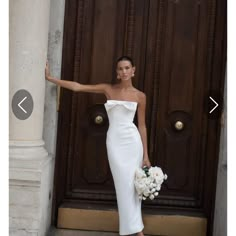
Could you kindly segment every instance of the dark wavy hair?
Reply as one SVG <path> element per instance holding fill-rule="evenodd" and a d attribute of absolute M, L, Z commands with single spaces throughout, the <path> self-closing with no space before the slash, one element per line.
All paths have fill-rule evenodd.
<path fill-rule="evenodd" d="M 133 67 L 134 65 L 134 63 L 132 58 L 128 56 L 122 56 L 118 58 L 116 62 L 116 66 L 120 61 L 129 61 Z"/>

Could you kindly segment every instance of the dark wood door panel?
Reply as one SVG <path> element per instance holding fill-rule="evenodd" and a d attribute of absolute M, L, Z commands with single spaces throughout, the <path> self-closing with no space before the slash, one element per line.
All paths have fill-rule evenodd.
<path fill-rule="evenodd" d="M 124 53 L 130 55 L 134 53 L 134 49 L 140 49 L 135 53 L 137 59 L 136 62 L 140 64 L 144 60 L 146 40 L 145 36 L 147 31 L 146 23 L 147 21 L 148 1 L 125 1 L 121 5 L 119 1 L 94 1 L 88 0 L 86 1 L 68 1 L 67 6 L 69 14 L 66 18 L 65 27 L 74 27 L 74 31 L 66 40 L 64 45 L 73 45 L 74 49 L 70 49 L 72 53 L 64 57 L 65 65 L 72 61 L 74 62 L 66 70 L 72 69 L 73 73 L 71 79 L 65 71 L 64 79 L 74 80 L 84 84 L 88 83 L 92 84 L 105 82 L 112 83 L 116 80 L 115 69 L 115 62 L 116 58 Z M 71 116 L 65 117 L 69 126 L 67 130 L 61 131 L 67 133 L 62 136 L 68 136 L 70 145 L 65 148 L 67 153 L 67 160 L 64 167 L 66 170 L 66 177 L 64 194 L 66 199 L 90 200 L 101 200 L 103 195 L 103 200 L 111 200 L 115 201 L 115 196 L 114 185 L 108 165 L 105 145 L 106 133 L 108 126 L 108 122 L 105 110 L 103 104 L 106 98 L 102 95 L 84 94 L 74 94 L 67 92 L 62 94 L 61 108 L 60 112 L 69 112 Z M 103 119 L 103 125 L 96 125 L 94 121 L 97 115 L 101 115 Z M 141 80 L 139 76 L 139 69 L 133 83 L 138 84 Z"/>
<path fill-rule="evenodd" d="M 208 90 L 210 77 L 206 76 L 206 67 L 202 66 L 206 64 L 206 52 L 209 45 L 207 44 L 209 28 L 205 21 L 208 16 L 208 6 L 207 2 L 191 1 L 185 1 L 150 1 L 149 23 L 148 27 L 147 48 L 146 61 L 145 92 L 149 95 L 148 100 L 148 111 L 149 149 L 153 162 L 163 167 L 169 175 L 165 190 L 166 196 L 164 197 L 160 196 L 160 204 L 174 204 L 179 206 L 200 208 L 202 203 L 200 202 L 201 194 L 200 187 L 203 182 L 202 176 L 203 176 L 202 168 L 200 164 L 204 158 L 199 151 L 205 148 L 205 143 L 201 143 L 207 127 L 207 117 L 203 107 L 205 97 L 204 92 Z M 179 121 L 185 126 L 179 132 L 175 127 L 175 123 Z"/>
<path fill-rule="evenodd" d="M 149 154 L 152 164 L 160 166 L 169 176 L 158 199 L 143 204 L 144 209 L 157 213 L 156 209 L 178 213 L 199 214 L 209 216 L 213 206 L 207 203 L 214 201 L 215 175 L 218 161 L 217 148 L 219 137 L 219 120 L 209 120 L 204 105 L 209 90 L 220 91 L 224 80 L 223 73 L 225 66 L 225 56 L 213 63 L 217 55 L 224 55 L 225 46 L 217 41 L 219 37 L 225 41 L 224 21 L 225 17 L 225 7 L 217 8 L 217 0 L 121 0 L 67 0 L 66 5 L 63 56 L 62 79 L 77 81 L 81 83 L 116 83 L 115 61 L 118 57 L 125 54 L 133 57 L 137 68 L 133 81 L 134 85 L 147 94 L 147 100 L 146 121 L 147 125 Z M 72 202 L 75 206 L 83 203 L 90 204 L 97 203 L 117 207 L 113 182 L 108 164 L 105 144 L 108 121 L 104 106 L 105 96 L 101 95 L 75 93 L 62 89 L 59 116 L 55 184 L 55 209 L 63 203 Z M 178 130 L 175 126 L 176 122 L 182 122 L 183 129 Z M 213 69 L 222 65 L 221 72 L 217 74 Z M 103 121 L 99 124 L 95 124 L 97 117 Z M 213 167 L 209 175 L 208 171 L 210 162 Z M 219 33 L 214 33 L 219 27 Z M 208 175 L 211 180 L 205 180 Z M 213 133 L 214 138 L 209 140 Z M 218 35 L 216 40 L 213 35 Z"/>

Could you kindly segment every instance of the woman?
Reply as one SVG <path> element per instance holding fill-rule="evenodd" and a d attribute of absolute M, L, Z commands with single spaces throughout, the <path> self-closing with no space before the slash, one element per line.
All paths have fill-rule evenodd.
<path fill-rule="evenodd" d="M 127 56 L 122 56 L 117 61 L 117 78 L 120 82 L 114 85 L 106 84 L 86 85 L 71 81 L 58 80 L 50 76 L 48 65 L 46 67 L 45 72 L 45 76 L 47 80 L 67 89 L 77 92 L 104 93 L 108 101 L 104 104 L 108 115 L 109 123 L 109 128 L 107 134 L 106 144 L 109 163 L 115 186 L 116 192 L 119 216 L 119 231 L 120 235 L 128 235 L 137 233 L 137 236 L 144 236 L 143 231 L 143 224 L 141 212 L 141 203 L 135 190 L 134 183 L 134 175 L 137 167 L 147 166 L 151 166 L 148 155 L 147 146 L 147 139 L 145 119 L 146 97 L 144 93 L 135 88 L 132 84 L 132 77 L 134 77 L 135 69 L 132 59 Z M 138 128 L 134 125 L 133 120 L 137 109 L 138 117 Z"/>

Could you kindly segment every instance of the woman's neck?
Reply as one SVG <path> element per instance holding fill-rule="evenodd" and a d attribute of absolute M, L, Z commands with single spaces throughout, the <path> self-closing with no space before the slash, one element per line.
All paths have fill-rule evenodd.
<path fill-rule="evenodd" d="M 121 80 L 120 84 L 120 88 L 123 89 L 128 89 L 133 88 L 132 81 L 131 79 L 127 80 Z"/>

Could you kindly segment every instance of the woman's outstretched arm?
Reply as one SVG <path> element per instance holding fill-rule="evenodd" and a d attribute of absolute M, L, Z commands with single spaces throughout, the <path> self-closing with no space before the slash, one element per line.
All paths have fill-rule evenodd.
<path fill-rule="evenodd" d="M 141 138 L 143 146 L 143 166 L 146 166 L 151 167 L 151 165 L 148 154 L 147 141 L 147 137 L 146 124 L 145 120 L 146 104 L 146 96 L 144 93 L 140 93 L 139 98 L 138 115 L 138 128 Z"/>
<path fill-rule="evenodd" d="M 77 82 L 73 81 L 69 81 L 57 79 L 53 77 L 50 75 L 48 63 L 46 64 L 45 73 L 45 78 L 49 81 L 61 87 L 71 90 L 75 92 L 82 92 L 99 93 L 103 93 L 108 96 L 111 86 L 110 84 L 106 84 L 102 83 L 102 84 L 91 85 L 87 85 L 81 84 Z"/>

